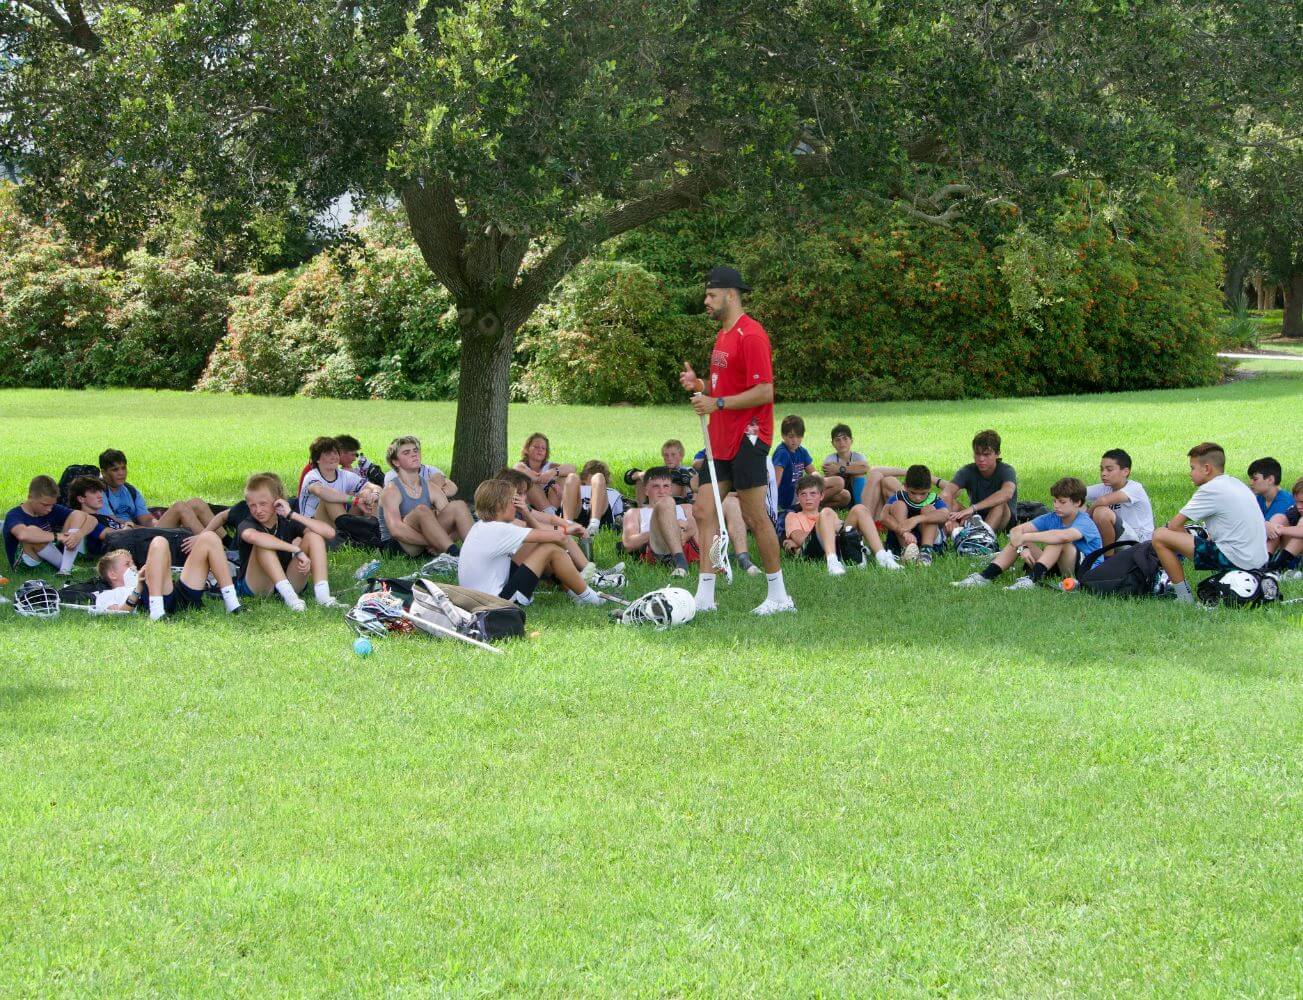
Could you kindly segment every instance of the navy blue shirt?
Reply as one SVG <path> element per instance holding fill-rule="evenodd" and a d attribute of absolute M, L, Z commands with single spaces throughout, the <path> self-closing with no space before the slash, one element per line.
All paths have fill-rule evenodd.
<path fill-rule="evenodd" d="M 778 505 L 780 510 L 796 509 L 795 493 L 797 481 L 813 466 L 813 458 L 803 446 L 799 446 L 794 450 L 790 450 L 785 443 L 780 442 L 775 449 L 772 457 L 777 483 Z"/>
<path fill-rule="evenodd" d="M 4 519 L 3 532 L 5 551 L 11 567 L 16 565 L 17 554 L 21 544 L 12 534 L 14 528 L 18 526 L 32 526 L 51 533 L 56 533 L 61 530 L 71 512 L 70 508 L 56 503 L 47 515 L 34 516 L 27 513 L 21 505 L 10 510 Z"/>

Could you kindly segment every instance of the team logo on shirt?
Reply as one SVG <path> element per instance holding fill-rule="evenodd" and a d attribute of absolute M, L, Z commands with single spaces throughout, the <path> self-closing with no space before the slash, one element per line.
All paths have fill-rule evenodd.
<path fill-rule="evenodd" d="M 713 368 L 726 369 L 728 366 L 728 353 L 720 349 L 716 349 L 712 351 L 711 366 Z"/>

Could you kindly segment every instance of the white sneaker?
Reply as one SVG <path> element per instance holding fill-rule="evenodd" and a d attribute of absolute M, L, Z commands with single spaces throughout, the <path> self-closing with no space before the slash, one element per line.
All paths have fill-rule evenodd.
<path fill-rule="evenodd" d="M 846 570 L 844 565 L 838 558 L 827 562 L 828 574 L 835 577 L 845 576 Z"/>
<path fill-rule="evenodd" d="M 898 570 L 903 569 L 894 554 L 884 549 L 876 554 L 875 558 L 878 565 L 884 569 L 893 570 Z"/>
<path fill-rule="evenodd" d="M 1035 589 L 1037 586 L 1036 582 L 1029 576 L 1022 576 L 1012 584 L 1003 588 L 1008 591 Z"/>
<path fill-rule="evenodd" d="M 296 599 L 294 600 L 285 602 L 288 609 L 293 612 L 304 612 L 306 609 L 306 603 L 300 599 Z"/>
<path fill-rule="evenodd" d="M 607 569 L 605 572 L 611 574 L 618 574 L 623 572 L 625 568 L 625 561 L 620 561 Z"/>
<path fill-rule="evenodd" d="M 958 581 L 952 582 L 951 586 L 964 588 L 981 587 L 989 585 L 992 582 L 979 573 L 973 573 L 968 576 Z"/>
<path fill-rule="evenodd" d="M 909 563 L 915 562 L 919 559 L 920 551 L 919 547 L 916 543 L 911 543 L 903 550 L 901 561 Z"/>
<path fill-rule="evenodd" d="M 316 604 L 321 607 L 328 608 L 338 608 L 344 606 L 344 605 L 332 596 L 331 596 L 323 600 L 317 600 Z"/>
<path fill-rule="evenodd" d="M 615 590 L 621 590 L 627 585 L 627 579 L 623 573 L 613 570 L 599 570 L 587 581 L 596 589 L 604 591 Z"/>
<path fill-rule="evenodd" d="M 689 574 L 685 568 L 676 566 L 670 573 L 670 578 L 684 578 Z"/>
<path fill-rule="evenodd" d="M 796 606 L 789 596 L 786 601 L 782 602 L 774 601 L 767 599 L 754 609 L 752 613 L 761 616 L 767 616 L 784 612 L 796 612 Z"/>
<path fill-rule="evenodd" d="M 1283 579 L 1294 581 L 1303 579 L 1303 570 L 1296 569 L 1294 570 L 1289 570 L 1283 574 Z"/>

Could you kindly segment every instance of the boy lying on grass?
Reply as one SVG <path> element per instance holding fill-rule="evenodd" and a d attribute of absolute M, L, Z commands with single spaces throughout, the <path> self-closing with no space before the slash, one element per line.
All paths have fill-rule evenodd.
<path fill-rule="evenodd" d="M 177 579 L 173 581 L 170 546 L 164 537 L 155 537 L 150 543 L 145 566 L 138 572 L 131 553 L 124 549 L 111 550 L 99 560 L 97 572 L 111 587 L 96 594 L 95 607 L 97 611 L 128 613 L 143 605 L 147 607 L 150 621 L 157 621 L 168 615 L 202 605 L 205 587 L 210 573 L 217 582 L 227 613 L 237 613 L 242 610 L 224 550 L 216 535 L 206 532 L 195 536 L 190 551 Z"/>
<path fill-rule="evenodd" d="M 858 530 L 881 568 L 901 569 L 893 554 L 886 552 L 874 521 L 863 504 L 853 505 L 844 524 L 834 509 L 827 507 L 820 509 L 820 504 L 827 492 L 823 478 L 815 474 L 807 474 L 797 483 L 798 510 L 787 513 L 784 520 L 783 549 L 789 554 L 813 560 L 825 559 L 830 576 L 845 575 L 845 567 L 838 555 L 837 537 L 840 532 L 850 529 Z"/>
<path fill-rule="evenodd" d="M 1099 531 L 1085 510 L 1086 486 L 1079 478 L 1065 476 L 1050 488 L 1053 510 L 1029 522 L 1015 526 L 1010 533 L 1010 541 L 985 569 L 952 584 L 957 587 L 987 586 L 1020 559 L 1029 567 L 1029 572 L 1004 589 L 1017 590 L 1034 588 L 1051 573 L 1067 578 L 1075 578 L 1084 559 L 1101 547 Z"/>

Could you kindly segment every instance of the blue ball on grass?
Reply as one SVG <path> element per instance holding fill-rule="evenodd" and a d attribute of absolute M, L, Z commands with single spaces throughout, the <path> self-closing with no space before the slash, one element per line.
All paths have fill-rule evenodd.
<path fill-rule="evenodd" d="M 353 647 L 353 652 L 359 656 L 365 657 L 371 655 L 373 651 L 373 645 L 371 639 L 364 637 L 359 637 L 354 640 Z"/>

